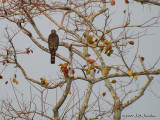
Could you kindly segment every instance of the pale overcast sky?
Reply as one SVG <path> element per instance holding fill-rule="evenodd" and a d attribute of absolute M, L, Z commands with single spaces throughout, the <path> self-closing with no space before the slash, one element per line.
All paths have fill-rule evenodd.
<path fill-rule="evenodd" d="M 14 38 L 13 42 L 18 50 L 24 50 L 29 47 L 33 50 L 33 54 L 25 55 L 18 55 L 18 60 L 23 66 L 29 76 L 34 79 L 39 80 L 41 76 L 49 79 L 57 79 L 60 70 L 58 64 L 63 63 L 63 61 L 56 57 L 56 64 L 51 66 L 50 61 L 50 55 L 47 53 L 41 50 L 36 46 L 34 44 L 31 40 L 22 33 L 20 33 Z M 123 111 L 122 115 L 122 119 L 129 120 L 144 120 L 144 118 L 134 117 L 129 117 L 125 119 L 124 117 L 126 114 L 131 115 L 135 115 L 137 114 L 144 115 L 144 114 L 157 116 L 154 118 L 150 118 L 146 120 L 156 120 L 160 119 L 160 98 L 158 98 L 152 93 L 150 89 L 157 95 L 160 97 L 160 75 L 154 77 L 154 79 L 150 85 L 150 86 L 145 92 L 144 96 L 134 103 L 125 109 Z M 139 23 L 140 24 L 149 19 L 155 16 L 157 16 L 160 11 L 160 7 L 154 6 L 145 5 L 137 4 L 136 2 L 132 3 L 128 6 L 121 2 L 121 1 L 116 0 L 116 6 L 113 6 L 110 10 L 111 13 L 114 12 L 111 25 L 115 26 L 121 24 L 124 18 L 122 15 L 123 10 L 128 8 L 131 14 L 131 24 L 135 24 Z M 153 65 L 160 56 L 160 24 L 158 24 L 157 27 L 147 29 L 148 35 L 144 37 L 139 39 L 139 55 L 143 56 L 145 59 L 144 63 L 148 68 Z M 15 85 L 18 90 L 24 93 L 26 101 L 30 94 L 30 85 L 24 78 L 19 69 L 14 68 L 14 64 L 4 69 L 6 70 L 0 74 L 4 77 L 0 82 L 0 100 L 8 98 L 15 100 L 15 97 L 11 85 L 10 81 L 14 76 L 14 74 L 17 74 L 17 80 L 19 81 L 19 85 Z M 59 29 L 49 21 L 42 17 L 35 18 L 36 23 L 45 37 L 47 38 L 50 33 L 50 31 L 53 27 L 57 30 Z M 3 39 L 4 29 L 7 25 L 11 29 L 16 30 L 16 26 L 5 20 L 0 19 L 0 43 L 2 42 L 3 45 L 5 45 L 6 39 Z M 48 99 L 48 103 L 53 103 L 55 96 L 55 91 L 49 90 Z M 77 84 L 81 93 L 85 90 L 86 82 L 78 81 L 77 80 Z M 67 50 L 60 46 L 57 52 L 63 55 L 68 54 Z M 104 84 L 104 81 L 96 84 L 93 89 L 94 93 L 98 93 L 97 87 Z M 98 26 L 103 26 L 100 18 L 96 20 Z M 32 93 L 40 95 L 36 89 L 32 87 Z M 4 67 L 1 62 L 0 69 L 0 73 Z M 113 58 L 112 61 L 118 64 L 118 60 Z M 62 34 L 61 30 L 59 33 L 60 39 L 62 39 Z M 48 47 L 46 43 L 41 42 L 43 46 Z M 146 79 L 146 77 L 140 77 L 142 81 Z M 9 81 L 8 85 L 5 85 L 5 81 Z M 35 99 L 41 103 L 37 96 Z M 156 66 L 160 68 L 160 62 Z M 106 87 L 103 89 L 107 91 Z M 101 93 L 103 91 L 101 87 Z M 107 98 L 108 101 L 111 98 Z M 5 51 L 0 51 L 1 53 Z M 14 102 L 15 106 L 17 104 Z M 30 29 L 30 26 L 27 27 Z M 137 45 L 137 42 L 134 43 Z M 136 49 L 136 47 L 132 49 Z M 77 74 L 79 73 L 74 73 Z M 134 83 L 137 84 L 139 83 Z M 39 88 L 42 89 L 44 88 Z"/>

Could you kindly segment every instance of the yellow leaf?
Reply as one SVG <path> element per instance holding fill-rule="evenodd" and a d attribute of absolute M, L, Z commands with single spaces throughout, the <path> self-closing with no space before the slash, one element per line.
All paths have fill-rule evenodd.
<path fill-rule="evenodd" d="M 18 83 L 20 82 L 16 81 L 16 85 L 18 85 Z"/>
<path fill-rule="evenodd" d="M 92 64 L 96 61 L 95 60 L 91 59 L 87 61 L 91 64 Z"/>
<path fill-rule="evenodd" d="M 89 35 L 87 38 L 87 40 L 89 44 L 93 44 L 94 42 L 93 43 L 93 38 L 94 36 L 93 35 Z"/>
<path fill-rule="evenodd" d="M 68 65 L 67 61 L 66 63 L 64 63 L 63 67 L 67 67 Z"/>
<path fill-rule="evenodd" d="M 87 65 L 83 65 L 84 69 Z"/>
<path fill-rule="evenodd" d="M 119 66 L 116 67 L 116 72 L 120 71 L 119 70 Z"/>
<path fill-rule="evenodd" d="M 112 42 L 109 42 L 107 47 L 105 47 L 105 55 L 108 51 L 109 49 L 111 52 L 109 54 L 113 54 L 111 53 L 112 51 L 113 52 L 112 48 L 111 44 L 112 46 Z"/>
<path fill-rule="evenodd" d="M 135 75 L 134 78 L 136 81 L 138 76 L 136 75 Z"/>
<path fill-rule="evenodd" d="M 41 81 L 41 85 L 44 85 L 45 83 L 45 81 Z"/>
<path fill-rule="evenodd" d="M 3 5 L 5 2 L 6 4 L 6 0 L 2 0 Z"/>
<path fill-rule="evenodd" d="M 45 83 L 46 88 L 49 84 L 48 82 L 45 82 Z"/>
<path fill-rule="evenodd" d="M 101 36 L 100 40 L 101 40 L 102 43 L 105 39 L 105 36 L 103 36 L 105 35 Z"/>
<path fill-rule="evenodd" d="M 16 78 L 12 78 L 14 79 L 12 81 L 18 85 L 18 80 L 17 82 Z"/>
<path fill-rule="evenodd" d="M 89 45 L 90 44 L 91 44 L 95 43 L 91 40 L 88 40 Z"/>
<path fill-rule="evenodd" d="M 94 69 L 94 67 L 95 66 L 91 65 L 89 67 L 90 71 L 92 69 Z"/>
<path fill-rule="evenodd" d="M 13 78 L 13 82 L 16 83 L 17 79 L 16 81 L 16 78 Z"/>
<path fill-rule="evenodd" d="M 107 56 L 110 56 L 113 52 L 113 50 L 109 50 L 109 53 L 108 51 Z"/>
<path fill-rule="evenodd" d="M 88 53 L 84 55 L 86 56 L 84 57 L 88 57 L 92 56 Z"/>
<path fill-rule="evenodd" d="M 106 69 L 104 70 L 103 71 L 103 75 L 106 76 L 108 75 L 109 71 L 110 70 Z"/>
<path fill-rule="evenodd" d="M 89 75 L 90 73 L 90 71 L 88 69 L 86 72 L 86 75 Z"/>
<path fill-rule="evenodd" d="M 89 41 L 91 40 L 91 42 L 94 36 L 93 35 L 89 35 L 87 38 L 88 42 Z"/>
<path fill-rule="evenodd" d="M 110 48 L 109 47 L 105 47 L 105 55 L 107 53 Z"/>
<path fill-rule="evenodd" d="M 111 66 L 107 66 L 106 68 L 109 72 L 110 71 L 112 67 Z"/>
<path fill-rule="evenodd" d="M 47 79 L 41 78 L 40 79 L 40 80 L 45 82 L 46 80 Z"/>
<path fill-rule="evenodd" d="M 59 64 L 59 66 L 63 66 L 63 64 Z"/>
<path fill-rule="evenodd" d="M 129 70 L 128 73 L 129 76 L 133 76 L 133 71 L 131 70 Z"/>
<path fill-rule="evenodd" d="M 103 43 L 108 44 L 109 43 L 108 40 L 104 40 L 106 41 L 103 41 Z"/>
<path fill-rule="evenodd" d="M 101 43 L 99 46 L 100 49 L 98 50 L 103 51 L 104 47 L 103 43 L 102 45 Z"/>
<path fill-rule="evenodd" d="M 111 48 L 112 42 L 109 42 L 108 44 L 109 48 Z"/>
<path fill-rule="evenodd" d="M 112 80 L 111 83 L 116 83 L 117 81 L 116 80 Z"/>

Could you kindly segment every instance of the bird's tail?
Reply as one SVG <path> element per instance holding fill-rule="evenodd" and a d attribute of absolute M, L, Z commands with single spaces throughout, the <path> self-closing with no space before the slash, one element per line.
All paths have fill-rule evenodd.
<path fill-rule="evenodd" d="M 55 53 L 54 51 L 51 55 L 51 64 L 55 64 Z"/>

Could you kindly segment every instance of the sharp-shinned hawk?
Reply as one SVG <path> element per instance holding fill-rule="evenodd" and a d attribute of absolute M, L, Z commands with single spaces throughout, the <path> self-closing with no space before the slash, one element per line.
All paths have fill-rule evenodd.
<path fill-rule="evenodd" d="M 51 33 L 48 38 L 48 43 L 49 49 L 51 56 L 51 64 L 55 64 L 55 58 L 56 52 L 58 48 L 59 44 L 59 39 L 58 35 L 57 35 L 55 30 L 51 30 Z"/>

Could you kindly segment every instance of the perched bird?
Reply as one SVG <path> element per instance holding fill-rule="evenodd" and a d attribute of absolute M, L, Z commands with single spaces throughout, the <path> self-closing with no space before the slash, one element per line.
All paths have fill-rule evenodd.
<path fill-rule="evenodd" d="M 59 44 L 59 36 L 57 35 L 55 30 L 51 30 L 51 33 L 48 38 L 48 45 L 51 56 L 51 64 L 55 64 L 55 58 L 56 52 L 58 48 Z"/>

